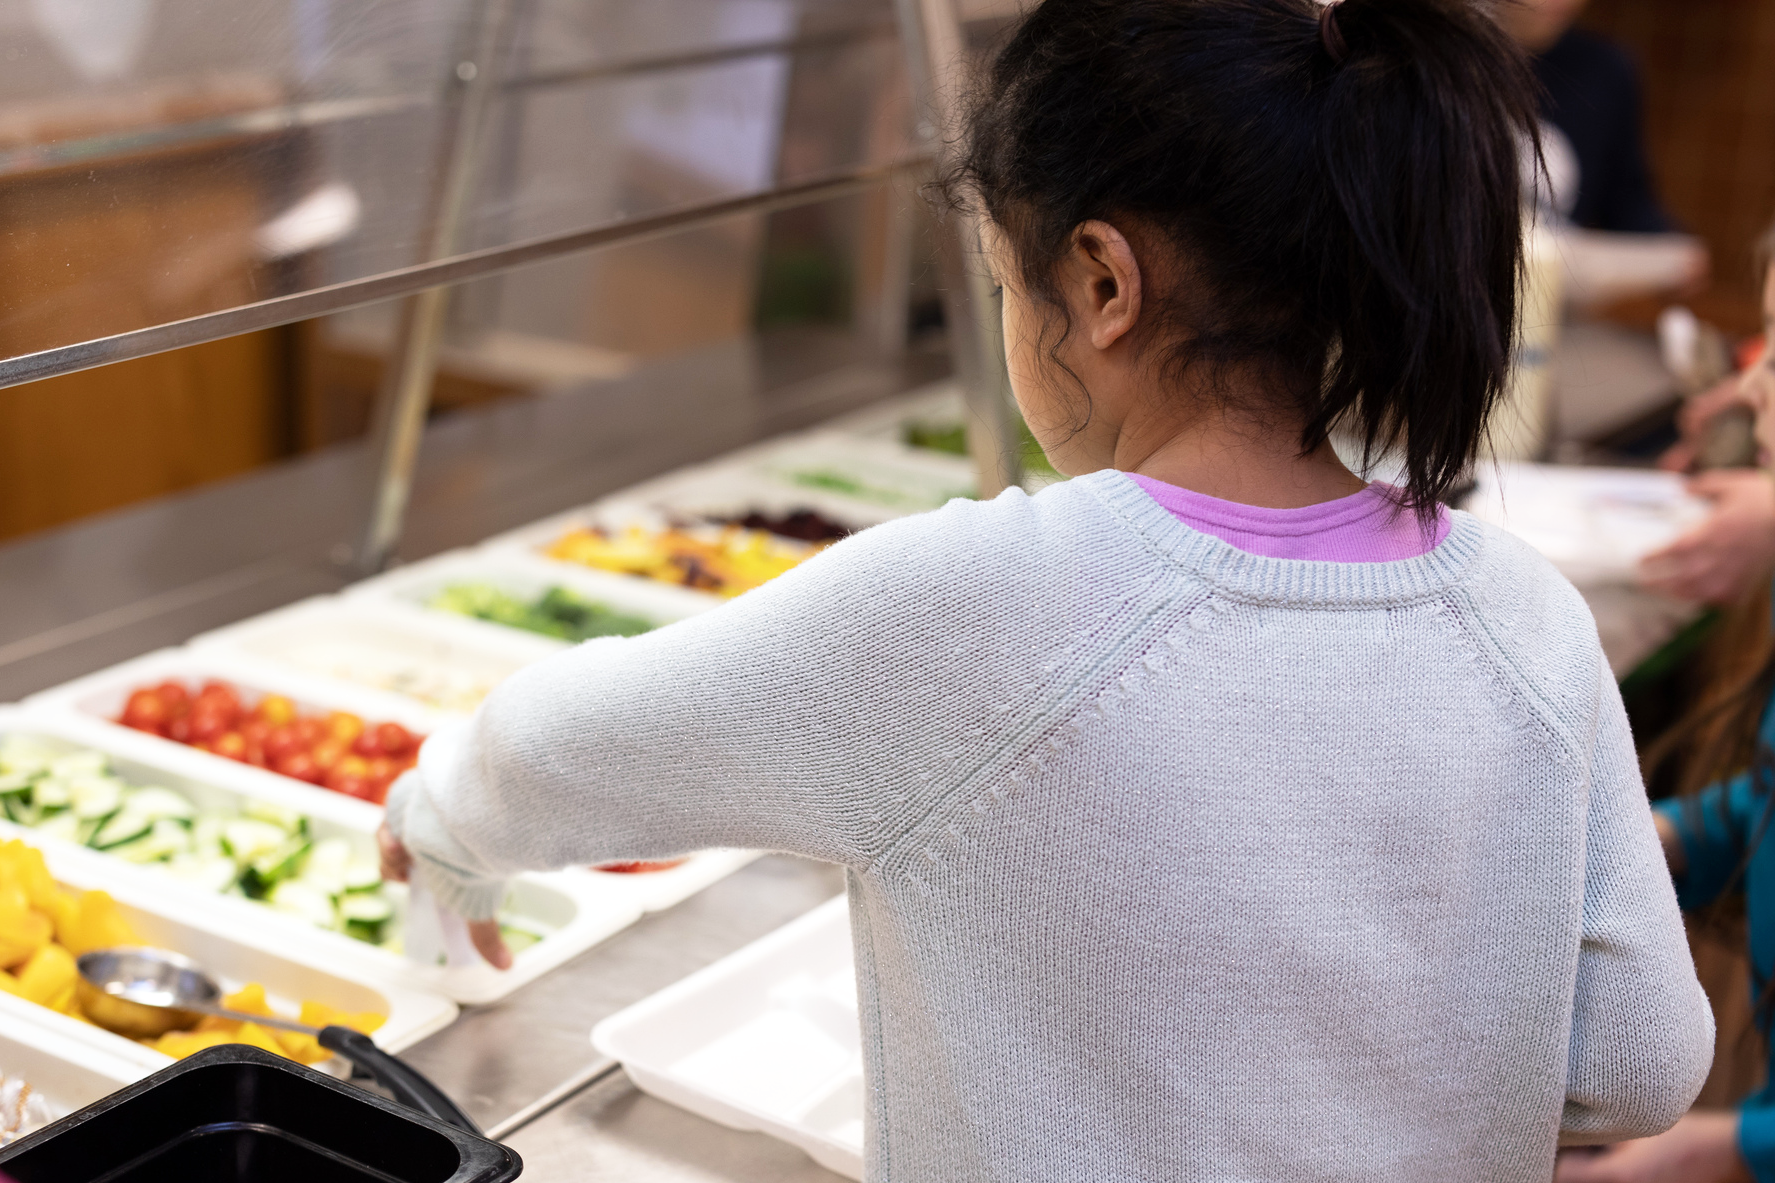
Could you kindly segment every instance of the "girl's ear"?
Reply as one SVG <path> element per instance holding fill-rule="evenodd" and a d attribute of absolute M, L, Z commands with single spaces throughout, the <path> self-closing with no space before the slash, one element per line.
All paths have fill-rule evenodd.
<path fill-rule="evenodd" d="M 1069 269 L 1071 293 L 1075 316 L 1092 346 L 1100 350 L 1108 349 L 1129 332 L 1139 319 L 1143 293 L 1141 273 L 1130 244 L 1122 233 L 1106 222 L 1093 220 L 1081 223 L 1075 231 Z"/>

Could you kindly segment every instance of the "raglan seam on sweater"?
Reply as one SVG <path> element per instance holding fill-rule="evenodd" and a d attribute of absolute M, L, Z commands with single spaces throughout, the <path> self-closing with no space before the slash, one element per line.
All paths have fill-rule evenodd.
<path fill-rule="evenodd" d="M 1469 588 L 1450 588 L 1438 615 L 1445 619 L 1475 662 L 1504 692 L 1504 700 L 1513 715 L 1531 732 L 1539 736 L 1545 747 L 1562 764 L 1570 764 L 1578 755 L 1576 739 L 1564 726 L 1557 710 L 1533 691 L 1533 687 L 1509 656 L 1508 647 L 1501 644 L 1471 601 Z"/>
<path fill-rule="evenodd" d="M 1189 607 L 1174 612 L 1172 622 L 1153 633 L 1135 633 L 1117 650 L 1130 654 L 1123 662 L 1104 661 L 1101 677 L 1080 679 L 1081 689 L 1069 711 L 1056 717 L 1046 730 L 1031 735 L 1027 743 L 1003 765 L 1001 776 L 988 776 L 981 790 L 971 795 L 959 792 L 942 802 L 901 840 L 908 839 L 939 818 L 949 818 L 918 851 L 926 864 L 941 864 L 950 857 L 943 845 L 964 846 L 969 840 L 955 819 L 969 826 L 988 821 L 993 811 L 1006 804 L 1018 788 L 1028 785 L 1034 776 L 1045 771 L 1091 729 L 1112 719 L 1114 711 L 1139 693 L 1146 682 L 1173 666 L 1180 643 L 1178 628 L 1214 603 L 1213 589 L 1199 586 L 1195 597 L 1180 600 Z M 909 873 L 907 878 L 928 891 L 926 882 Z M 1218 608 L 1208 614 L 1219 616 Z"/>
<path fill-rule="evenodd" d="M 1009 738 L 881 846 L 880 850 L 863 869 L 864 873 L 886 874 L 881 867 L 898 857 L 914 866 L 941 864 L 945 859 L 939 848 L 946 839 L 959 844 L 962 836 L 952 823 L 958 809 L 983 816 L 1013 794 L 999 782 L 1025 785 L 1033 772 L 1044 771 L 1065 745 L 1056 743 L 1058 733 L 1069 730 L 1068 743 L 1083 727 L 1078 717 L 1084 704 L 1098 697 L 1094 690 L 1107 670 L 1126 671 L 1127 663 L 1120 656 L 1132 649 L 1147 650 L 1156 639 L 1174 630 L 1180 620 L 1211 594 L 1204 588 L 1195 596 L 1161 595 L 1091 667 L 1075 676 L 1066 688 L 1031 709 Z M 908 866 L 900 874 L 927 893 L 930 887 Z M 929 826 L 940 820 L 945 823 L 924 842 L 916 841 Z M 918 849 L 916 858 L 905 847 L 910 843 Z"/>

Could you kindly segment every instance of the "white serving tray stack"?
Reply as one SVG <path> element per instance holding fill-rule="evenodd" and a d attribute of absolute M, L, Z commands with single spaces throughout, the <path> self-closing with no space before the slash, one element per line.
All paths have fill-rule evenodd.
<path fill-rule="evenodd" d="M 842 895 L 763 938 L 598 1024 L 591 1037 L 598 1052 L 620 1061 L 638 1088 L 731 1128 L 763 1132 L 801 1148 L 823 1166 L 855 1179 L 862 1179 L 864 1096 L 858 1009 L 847 900 Z"/>

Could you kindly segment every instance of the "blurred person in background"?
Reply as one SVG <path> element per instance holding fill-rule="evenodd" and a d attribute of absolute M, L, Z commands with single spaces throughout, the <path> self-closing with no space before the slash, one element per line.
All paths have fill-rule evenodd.
<path fill-rule="evenodd" d="M 1641 582 L 1648 588 L 1676 598 L 1711 604 L 1730 604 L 1748 593 L 1754 581 L 1775 565 L 1775 480 L 1771 480 L 1766 445 L 1761 445 L 1757 467 L 1713 469 L 1699 473 L 1689 484 L 1690 492 L 1713 503 L 1708 517 L 1668 546 L 1646 557 L 1641 564 Z M 1677 417 L 1679 440 L 1660 457 L 1659 466 L 1671 471 L 1687 471 L 1692 467 L 1714 420 L 1729 409 L 1745 405 L 1750 387 L 1743 378 L 1764 367 L 1766 338 L 1759 338 L 1740 354 L 1741 373 L 1688 400 Z M 1775 231 L 1773 227 L 1761 248 L 1766 259 L 1775 251 Z"/>
<path fill-rule="evenodd" d="M 1541 88 L 1542 144 L 1554 204 L 1565 218 L 1582 229 L 1639 234 L 1665 234 L 1678 229 L 1657 198 L 1643 146 L 1640 84 L 1636 67 L 1625 51 L 1602 36 L 1572 27 L 1586 0 L 1513 0 L 1495 9 L 1501 26 L 1531 55 L 1533 69 Z"/>
<path fill-rule="evenodd" d="M 1775 536 L 1775 511 L 1758 520 L 1753 497 L 1722 497 L 1719 514 L 1761 523 L 1761 534 L 1745 544 L 1753 555 L 1737 557 L 1740 564 L 1765 555 L 1761 568 L 1718 639 L 1718 651 L 1737 668 L 1724 670 L 1670 735 L 1647 751 L 1648 766 L 1675 756 L 1683 760 L 1684 794 L 1654 805 L 1655 822 L 1685 911 L 1705 915 L 1720 904 L 1742 899 L 1750 966 L 1753 1019 L 1766 1038 L 1775 1012 L 1775 843 L 1769 840 L 1775 808 L 1775 597 L 1769 555 Z M 1765 1085 L 1735 1110 L 1694 1109 L 1663 1134 L 1594 1151 L 1567 1151 L 1559 1160 L 1555 1183 L 1775 1183 L 1775 1072 L 1765 1072 Z M 1754 411 L 1761 464 L 1775 451 L 1775 350 L 1765 347 L 1743 374 L 1739 391 Z M 1775 267 L 1766 267 L 1763 299 L 1766 346 L 1775 344 Z M 1706 474 L 1762 481 L 1760 496 L 1771 486 L 1763 469 Z M 1765 265 L 1775 244 L 1774 231 L 1763 240 Z"/>

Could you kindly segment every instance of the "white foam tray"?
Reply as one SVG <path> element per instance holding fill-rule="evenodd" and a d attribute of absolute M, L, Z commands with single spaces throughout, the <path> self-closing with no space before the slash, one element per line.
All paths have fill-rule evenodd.
<path fill-rule="evenodd" d="M 1477 469 L 1478 486 L 1462 508 L 1511 532 L 1544 555 L 1578 587 L 1635 583 L 1640 559 L 1673 541 L 1708 515 L 1707 503 L 1688 494 L 1683 476 L 1654 470 L 1581 467 L 1503 462 Z"/>
<path fill-rule="evenodd" d="M 501 639 L 516 636 L 558 649 L 569 647 L 567 642 L 427 607 L 427 602 L 446 587 L 462 582 L 487 583 L 524 598 L 539 596 L 554 584 L 621 610 L 664 624 L 703 612 L 724 602 L 719 598 L 682 588 L 544 559 L 521 550 L 511 551 L 483 550 L 459 551 L 395 570 L 347 588 L 342 597 L 351 602 L 373 602 L 428 619 L 442 619 L 457 627 L 462 634 Z M 569 527 L 565 525 L 549 534 L 547 542 Z"/>
<path fill-rule="evenodd" d="M 271 663 L 304 675 L 395 694 L 425 708 L 452 714 L 469 714 L 490 689 L 524 666 L 561 650 L 558 640 L 504 627 L 487 630 L 463 627 L 477 622 L 442 612 L 408 612 L 395 605 L 366 598 L 350 600 L 323 595 L 195 637 L 189 646 Z M 445 688 L 457 701 L 441 701 L 424 693 L 423 686 L 375 685 L 369 678 L 393 679 L 408 671 L 424 681 Z"/>
<path fill-rule="evenodd" d="M 515 954 L 512 969 L 500 972 L 485 964 L 419 965 L 405 956 L 311 926 L 250 900 L 217 895 L 175 881 L 150 868 L 130 866 L 108 856 L 0 821 L 0 833 L 14 832 L 47 849 L 60 848 L 69 859 L 97 860 L 109 875 L 131 880 L 161 895 L 181 897 L 200 912 L 283 934 L 283 938 L 316 949 L 317 955 L 376 978 L 400 981 L 470 1004 L 496 1001 L 633 923 L 644 912 L 644 900 L 622 876 L 574 873 L 526 874 L 513 878 L 507 912 L 548 932 L 543 939 Z M 344 836 L 365 855 L 375 854 L 374 835 L 383 815 L 380 807 L 116 725 L 99 718 L 52 704 L 0 711 L 0 732 L 15 730 L 107 753 L 122 776 L 135 783 L 160 783 L 187 793 L 203 808 L 237 808 L 243 798 L 267 801 L 304 813 L 317 837 Z M 397 888 L 390 891 L 398 906 L 404 902 Z"/>
<path fill-rule="evenodd" d="M 802 1149 L 821 1165 L 855 1179 L 862 1179 L 864 1097 L 857 1001 L 847 901 L 841 896 L 718 962 L 597 1024 L 591 1040 L 599 1052 L 620 1061 L 639 1089 L 734 1129 L 762 1131 Z"/>
<path fill-rule="evenodd" d="M 458 1014 L 456 1005 L 440 994 L 403 981 L 380 979 L 340 962 L 308 942 L 291 938 L 280 928 L 244 921 L 177 893 L 156 891 L 135 878 L 116 874 L 108 862 L 75 847 L 35 841 L 56 881 L 76 890 L 104 890 L 114 897 L 121 912 L 147 945 L 174 950 L 196 960 L 230 992 L 251 981 L 262 984 L 275 1010 L 294 1017 L 303 1001 L 314 1001 L 348 1011 L 383 1013 L 388 1020 L 374 1035 L 378 1045 L 397 1052 L 449 1025 Z M 9 1019 L 39 1026 L 67 1041 L 86 1046 L 102 1056 L 150 1072 L 166 1065 L 170 1058 L 139 1043 L 9 994 L 0 993 L 0 1022 Z"/>

